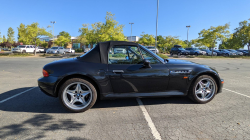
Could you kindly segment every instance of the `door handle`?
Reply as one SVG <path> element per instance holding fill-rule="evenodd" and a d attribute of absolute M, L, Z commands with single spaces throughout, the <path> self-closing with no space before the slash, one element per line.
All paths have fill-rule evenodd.
<path fill-rule="evenodd" d="M 124 71 L 122 70 L 113 70 L 113 73 L 124 73 Z"/>

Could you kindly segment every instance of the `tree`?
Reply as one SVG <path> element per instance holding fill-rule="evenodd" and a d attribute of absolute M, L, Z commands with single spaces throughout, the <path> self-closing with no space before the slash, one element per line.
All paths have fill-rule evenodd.
<path fill-rule="evenodd" d="M 78 40 L 80 40 L 84 42 L 86 44 L 91 44 L 92 47 L 94 43 L 100 42 L 113 40 L 111 41 L 125 41 L 126 39 L 123 33 L 123 29 L 124 25 L 118 25 L 118 23 L 115 19 L 114 14 L 107 12 L 106 14 L 105 21 L 106 19 L 105 23 L 99 22 L 97 22 L 93 24 L 92 23 L 90 28 L 89 25 L 90 24 L 85 24 L 81 25 L 84 26 L 78 30 L 81 34 L 78 38 Z"/>
<path fill-rule="evenodd" d="M 14 32 L 13 28 L 9 27 L 8 29 L 7 38 L 8 42 L 12 43 L 12 41 L 13 43 L 15 39 L 14 38 Z"/>
<path fill-rule="evenodd" d="M 38 23 L 33 23 L 30 25 L 25 26 L 25 25 L 21 23 L 19 28 L 18 29 L 18 40 L 19 42 L 23 42 L 25 44 L 39 44 L 43 42 L 40 39 L 40 37 L 44 36 L 53 37 L 51 33 L 52 32 L 47 32 L 45 28 L 40 28 Z"/>
<path fill-rule="evenodd" d="M 63 31 L 59 33 L 59 35 L 65 37 L 67 39 L 69 40 L 61 46 L 65 46 L 64 47 L 68 46 L 68 43 L 71 42 L 71 37 L 69 33 L 67 32 Z"/>
<path fill-rule="evenodd" d="M 45 42 L 41 43 L 41 46 L 45 48 L 49 47 L 48 46 L 48 43 L 44 41 Z"/>
<path fill-rule="evenodd" d="M 29 25 L 26 26 L 22 24 L 20 24 L 20 27 L 18 29 L 19 34 L 18 32 L 19 37 L 18 41 L 21 42 L 23 42 L 25 44 L 36 44 L 34 45 L 42 43 L 42 40 L 41 42 L 40 37 L 45 36 L 47 36 L 52 37 L 52 36 L 51 32 L 47 32 L 45 28 L 40 28 L 38 23 L 31 23 L 33 24 Z M 35 54 L 36 56 L 36 52 L 35 50 Z"/>
<path fill-rule="evenodd" d="M 0 43 L 2 43 L 3 39 L 1 35 L 1 31 L 0 33 Z"/>
<path fill-rule="evenodd" d="M 3 37 L 3 43 L 6 42 L 7 42 L 7 40 L 4 34 Z"/>
<path fill-rule="evenodd" d="M 235 31 L 233 35 L 232 40 L 236 46 L 241 47 L 239 48 L 243 48 L 246 44 L 248 47 L 249 53 L 250 51 L 250 24 L 249 22 L 245 20 L 246 21 L 243 21 L 239 23 L 239 27 L 235 29 Z"/>
<path fill-rule="evenodd" d="M 59 46 L 62 46 L 67 43 L 70 42 L 70 39 L 63 36 L 60 36 L 53 42 Z"/>
<path fill-rule="evenodd" d="M 141 34 L 141 37 L 138 42 L 140 44 L 142 44 L 146 46 L 153 45 L 155 44 L 155 37 L 153 35 L 145 34 Z"/>
<path fill-rule="evenodd" d="M 210 48 L 213 48 L 215 47 L 215 44 L 217 44 L 217 41 L 224 41 L 227 37 L 229 34 L 230 33 L 228 29 L 229 29 L 229 24 L 225 24 L 224 26 L 219 26 L 215 27 L 211 26 L 208 30 L 204 29 L 199 33 L 199 37 L 198 41 L 200 44 L 201 45 L 206 46 Z M 212 49 L 212 53 L 213 53 L 213 49 Z"/>

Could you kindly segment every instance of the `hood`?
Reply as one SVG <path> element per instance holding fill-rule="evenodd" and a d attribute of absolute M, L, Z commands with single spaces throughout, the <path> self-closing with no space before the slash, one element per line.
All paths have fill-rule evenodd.
<path fill-rule="evenodd" d="M 168 59 L 168 64 L 174 64 L 181 65 L 179 64 L 184 65 L 199 65 L 196 63 L 184 60 L 174 59 Z"/>

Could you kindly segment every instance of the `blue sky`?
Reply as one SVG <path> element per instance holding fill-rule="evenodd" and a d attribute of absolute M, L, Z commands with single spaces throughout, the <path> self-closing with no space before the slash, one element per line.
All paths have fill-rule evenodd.
<path fill-rule="evenodd" d="M 133 35 L 139 36 L 143 32 L 155 35 L 156 25 L 156 12 L 157 0 L 44 0 L 40 1 L 32 0 L 1 0 L 1 15 L 0 30 L 2 35 L 7 35 L 7 28 L 12 27 L 15 32 L 15 37 L 17 37 L 17 28 L 21 23 L 26 24 L 30 24 L 34 22 L 38 22 L 42 28 L 51 25 L 50 21 L 56 21 L 55 28 L 55 35 L 62 31 L 69 32 L 71 36 L 78 36 L 79 34 L 78 29 L 85 23 L 92 23 L 100 21 L 104 22 L 104 20 L 107 11 L 111 12 L 115 15 L 118 22 L 125 25 L 124 32 L 125 36 L 130 36 L 131 30 L 130 22 L 134 22 L 133 29 Z M 239 22 L 250 18 L 249 10 L 250 4 L 250 0 L 171 0 L 159 0 L 159 12 L 158 35 L 169 36 L 167 35 L 178 36 L 184 41 L 187 37 L 187 32 L 186 25 L 191 25 L 189 32 L 189 39 L 194 39 L 198 37 L 198 33 L 203 29 L 206 29 L 212 26 L 224 25 L 226 23 L 230 23 L 230 31 L 232 32 L 234 28 L 238 27 Z"/>

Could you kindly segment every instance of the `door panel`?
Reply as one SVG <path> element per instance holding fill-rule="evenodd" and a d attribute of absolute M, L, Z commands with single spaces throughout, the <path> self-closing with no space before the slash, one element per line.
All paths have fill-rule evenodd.
<path fill-rule="evenodd" d="M 155 64 L 150 66 L 153 68 L 146 68 L 141 64 L 127 65 L 113 64 L 109 64 L 108 67 L 108 73 L 112 86 L 114 94 L 115 93 L 130 93 L 134 92 L 136 93 L 149 92 L 153 92 L 166 91 L 167 89 L 169 78 L 169 71 L 165 64 Z M 120 70 L 118 71 L 113 71 L 115 70 Z"/>

